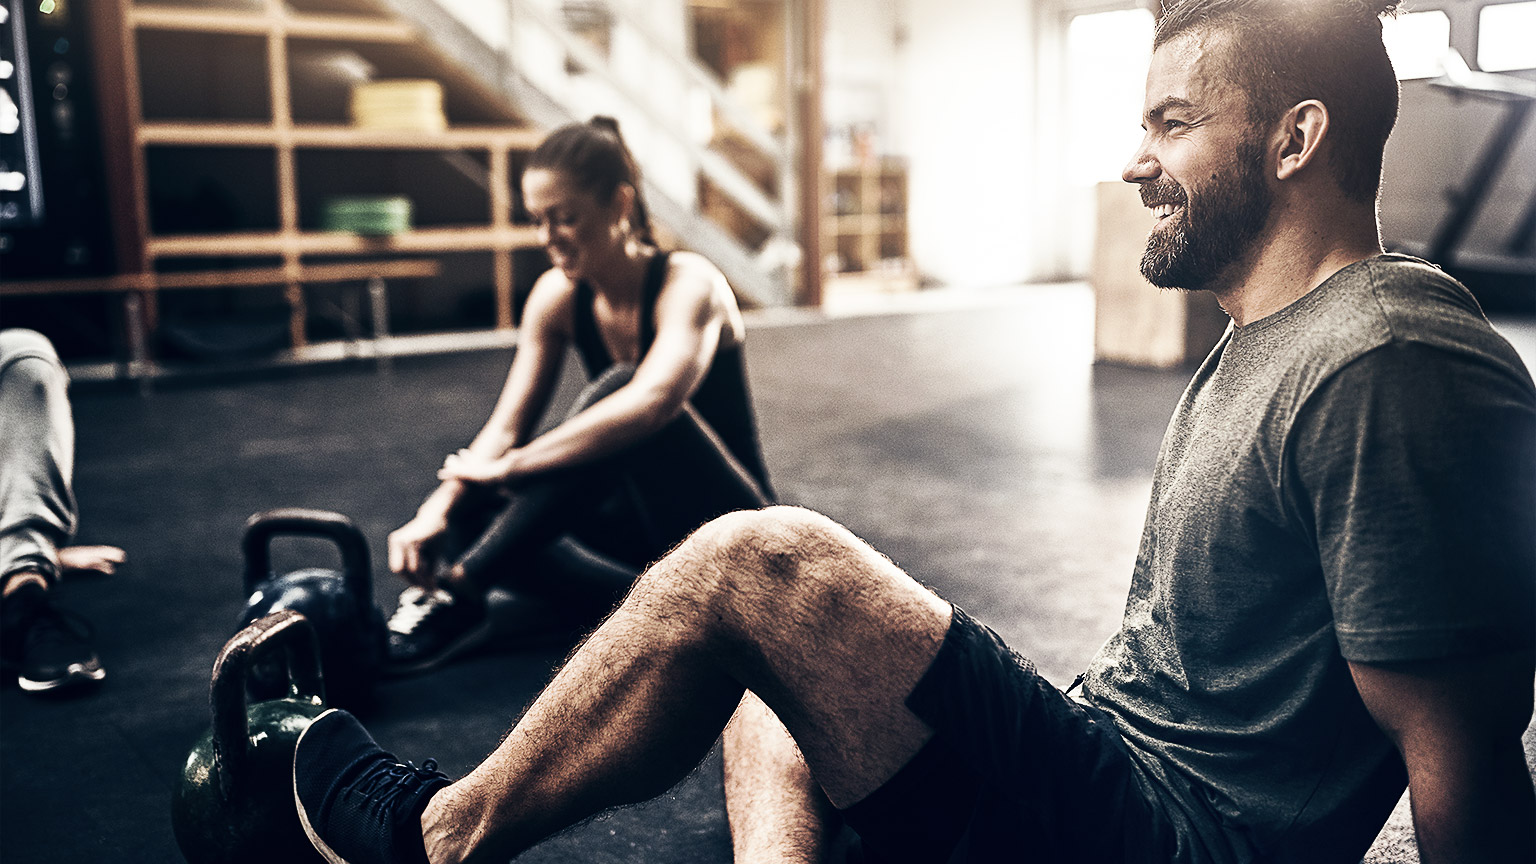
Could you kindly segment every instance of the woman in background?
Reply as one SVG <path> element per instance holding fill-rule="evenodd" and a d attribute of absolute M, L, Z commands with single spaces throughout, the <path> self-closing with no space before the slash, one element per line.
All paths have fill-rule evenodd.
<path fill-rule="evenodd" d="M 716 266 L 694 253 L 661 251 L 655 242 L 641 193 L 640 173 L 612 118 L 598 117 L 554 131 L 529 157 L 522 180 L 524 200 L 553 266 L 536 281 L 525 306 L 514 361 L 490 419 L 468 447 L 448 456 L 437 474 L 442 483 L 388 540 L 389 567 L 410 582 L 390 623 L 390 669 L 401 674 L 431 668 L 475 646 L 490 632 L 485 597 L 492 586 L 543 597 L 588 620 L 611 607 L 642 568 L 709 519 L 737 509 L 761 507 L 773 501 L 750 402 L 743 356 L 744 327 L 732 290 Z M 561 377 L 564 357 L 574 346 L 591 381 L 562 423 L 534 435 Z"/>

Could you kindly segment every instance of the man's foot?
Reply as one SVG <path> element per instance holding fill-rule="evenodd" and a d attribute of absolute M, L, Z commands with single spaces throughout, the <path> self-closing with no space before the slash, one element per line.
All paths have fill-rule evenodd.
<path fill-rule="evenodd" d="M 412 585 L 401 594 L 398 608 L 389 621 L 387 673 L 397 675 L 409 674 L 433 668 L 481 644 L 490 631 L 491 623 L 483 600 L 475 601 L 456 596 L 442 589 L 430 591 Z"/>
<path fill-rule="evenodd" d="M 427 860 L 420 827 L 421 815 L 433 795 L 451 783 L 431 759 L 419 767 L 401 762 L 379 747 L 355 717 L 343 710 L 331 709 L 318 716 L 301 734 L 295 746 L 293 773 L 294 796 L 301 825 L 313 845 L 331 864 L 425 864 Z"/>
<path fill-rule="evenodd" d="M 63 691 L 87 687 L 103 680 L 106 675 L 93 646 L 93 630 L 83 617 L 54 605 L 50 592 L 38 585 L 23 585 L 0 602 L 0 657 L 8 670 L 15 670 L 20 688 L 32 692 Z"/>

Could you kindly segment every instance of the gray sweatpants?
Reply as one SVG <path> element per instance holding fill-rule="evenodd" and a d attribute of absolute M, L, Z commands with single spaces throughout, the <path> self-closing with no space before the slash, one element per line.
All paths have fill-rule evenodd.
<path fill-rule="evenodd" d="M 33 331 L 14 328 L 0 331 L 0 584 L 13 573 L 34 570 L 54 582 L 60 573 L 57 550 L 73 536 L 77 525 L 76 503 L 71 487 L 74 451 L 74 428 L 67 393 L 69 378 L 48 339 Z"/>

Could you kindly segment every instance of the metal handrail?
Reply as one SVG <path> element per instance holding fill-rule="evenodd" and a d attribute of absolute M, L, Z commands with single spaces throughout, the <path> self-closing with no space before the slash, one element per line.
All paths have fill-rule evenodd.
<path fill-rule="evenodd" d="M 591 45 L 548 16 L 544 11 L 531 4 L 509 0 L 519 19 L 532 20 L 551 35 L 576 61 L 601 79 L 641 111 L 651 123 L 684 149 L 705 175 L 727 195 L 776 235 L 789 231 L 789 220 L 782 203 L 775 203 L 757 189 L 755 184 L 725 159 L 692 141 L 672 123 L 659 116 L 651 102 L 613 73 L 604 57 Z M 672 53 L 663 51 L 664 56 L 672 57 Z M 781 166 L 783 159 L 776 157 Z"/>
<path fill-rule="evenodd" d="M 627 9 L 605 0 L 594 0 L 629 27 L 638 33 L 675 66 L 681 68 L 691 82 L 705 89 L 710 95 L 713 104 L 722 111 L 728 121 L 755 146 L 778 163 L 788 160 L 790 155 L 784 142 L 762 127 L 738 101 L 730 95 L 714 73 L 693 57 L 679 55 L 672 50 L 672 46 L 651 28 Z"/>

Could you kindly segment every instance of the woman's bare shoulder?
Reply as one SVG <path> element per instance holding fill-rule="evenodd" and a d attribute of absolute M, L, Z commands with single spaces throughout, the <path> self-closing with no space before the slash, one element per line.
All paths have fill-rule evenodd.
<path fill-rule="evenodd" d="M 706 258 L 694 252 L 678 251 L 671 254 L 668 261 L 669 273 L 661 304 L 678 310 L 683 315 L 685 308 L 694 320 L 717 319 L 724 325 L 727 345 L 739 341 L 744 333 L 739 310 L 734 292 L 726 278 L 716 266 Z"/>
<path fill-rule="evenodd" d="M 523 322 L 525 327 L 543 330 L 552 329 L 564 333 L 570 333 L 575 284 L 558 268 L 550 268 L 537 279 L 531 289 L 524 309 Z"/>

